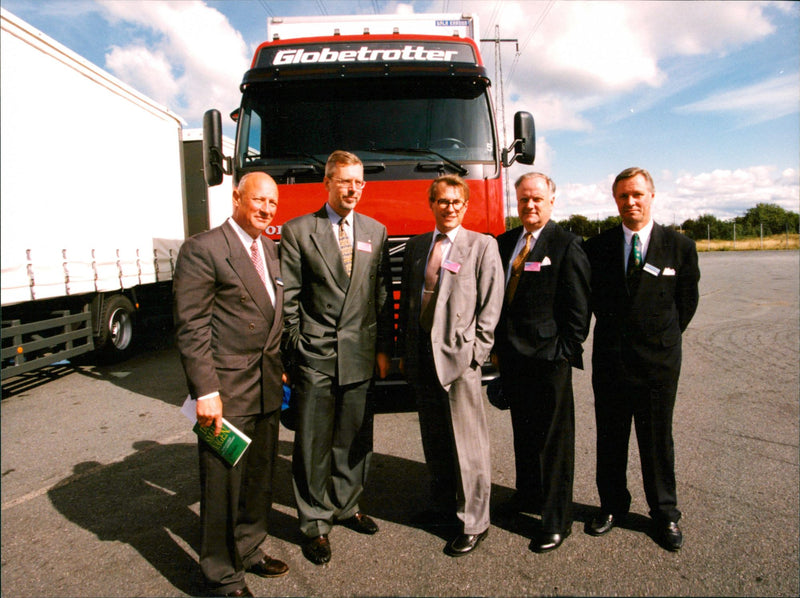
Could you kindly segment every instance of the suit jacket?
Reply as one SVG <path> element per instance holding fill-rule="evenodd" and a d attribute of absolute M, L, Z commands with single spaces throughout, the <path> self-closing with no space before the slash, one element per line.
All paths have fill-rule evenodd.
<path fill-rule="evenodd" d="M 374 372 L 376 350 L 391 353 L 393 329 L 390 295 L 391 274 L 389 262 L 386 227 L 373 219 L 355 212 L 352 273 L 348 278 L 331 222 L 324 205 L 320 210 L 288 221 L 282 228 L 281 249 L 281 266 L 284 282 L 284 345 L 289 362 L 308 366 L 330 376 L 338 375 L 338 384 L 345 385 L 370 379 Z"/>
<path fill-rule="evenodd" d="M 540 263 L 539 270 L 523 271 L 512 302 L 504 307 L 496 332 L 495 351 L 502 357 L 508 354 L 551 361 L 566 358 L 573 367 L 583 368 L 582 345 L 588 334 L 591 315 L 589 306 L 590 274 L 589 262 L 582 248 L 581 238 L 566 231 L 550 220 L 543 228 L 526 261 Z M 518 240 L 524 229 L 520 226 L 499 236 L 497 241 L 503 265 L 507 273 Z"/>
<path fill-rule="evenodd" d="M 695 242 L 671 229 L 654 224 L 647 252 L 644 257 L 645 269 L 638 273 L 639 282 L 630 289 L 626 281 L 624 261 L 624 237 L 621 225 L 588 240 L 584 245 L 592 268 L 592 310 L 596 318 L 594 333 L 593 361 L 594 367 L 616 367 L 622 360 L 631 361 L 643 380 L 656 384 L 676 382 L 680 371 L 682 333 L 688 325 L 696 310 L 699 298 L 698 283 L 700 276 Z"/>
<path fill-rule="evenodd" d="M 229 222 L 190 238 L 182 245 L 176 265 L 173 287 L 177 342 L 191 395 L 195 398 L 218 391 L 221 395 L 224 415 L 242 416 L 267 413 L 280 408 L 282 399 L 282 362 L 280 352 L 283 296 L 276 246 L 271 240 L 261 237 L 268 273 L 275 289 L 275 306 L 271 303 L 265 287 L 240 239 Z"/>
<path fill-rule="evenodd" d="M 431 341 L 436 371 L 444 391 L 471 366 L 479 367 L 486 359 L 494 343 L 494 332 L 502 307 L 504 288 L 503 271 L 495 239 L 489 236 L 461 228 L 446 259 L 459 267 L 451 269 L 442 267 L 431 333 Z M 404 258 L 401 297 L 399 338 L 402 352 L 406 357 L 406 372 L 410 379 L 416 378 L 419 371 L 419 317 L 425 267 L 433 236 L 432 232 L 414 237 L 408 241 Z"/>

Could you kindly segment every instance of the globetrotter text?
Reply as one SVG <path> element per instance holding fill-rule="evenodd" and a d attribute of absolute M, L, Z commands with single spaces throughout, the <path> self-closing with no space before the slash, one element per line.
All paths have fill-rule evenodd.
<path fill-rule="evenodd" d="M 450 62 L 460 52 L 453 50 L 427 49 L 423 46 L 416 46 L 406 45 L 403 49 L 395 48 L 371 48 L 364 46 L 357 50 L 346 50 L 338 51 L 325 47 L 318 51 L 307 51 L 301 48 L 281 50 L 276 53 L 273 62 L 274 66 L 297 64 L 332 63 L 341 62 L 417 61 Z"/>

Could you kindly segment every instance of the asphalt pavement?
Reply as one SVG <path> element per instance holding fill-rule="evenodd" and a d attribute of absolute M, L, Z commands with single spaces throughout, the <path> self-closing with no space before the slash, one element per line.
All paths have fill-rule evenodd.
<path fill-rule="evenodd" d="M 327 566 L 315 566 L 302 557 L 291 483 L 292 432 L 282 427 L 272 517 L 272 555 L 290 564 L 288 576 L 270 580 L 248 575 L 248 586 L 260 596 L 519 596 L 528 595 L 635 596 L 798 596 L 799 480 L 798 476 L 800 321 L 798 301 L 800 255 L 797 251 L 701 253 L 701 303 L 684 339 L 684 362 L 674 422 L 679 504 L 685 541 L 682 551 L 673 554 L 660 547 L 651 535 L 634 439 L 630 444 L 629 487 L 633 496 L 632 513 L 623 526 L 600 538 L 584 534 L 584 525 L 599 508 L 594 481 L 595 429 L 589 367 L 575 374 L 577 444 L 574 500 L 576 517 L 571 536 L 553 553 L 534 554 L 528 548 L 536 517 L 494 515 L 488 538 L 473 554 L 455 559 L 442 553 L 448 533 L 414 526 L 413 515 L 425 507 L 426 473 L 415 412 L 376 414 L 373 462 L 362 507 L 382 528 L 371 538 L 337 526 L 330 535 L 334 557 Z M 187 392 L 177 354 L 168 334 L 143 346 L 136 357 L 116 366 L 59 365 L 4 383 L 0 415 L 2 520 L 0 582 L 2 596 L 187 596 L 203 592 L 196 556 L 199 545 L 199 494 L 195 438 L 179 408 Z M 514 492 L 514 464 L 509 414 L 487 405 L 492 438 L 493 506 L 500 504 Z M 591 339 L 584 345 L 590 359 Z"/>

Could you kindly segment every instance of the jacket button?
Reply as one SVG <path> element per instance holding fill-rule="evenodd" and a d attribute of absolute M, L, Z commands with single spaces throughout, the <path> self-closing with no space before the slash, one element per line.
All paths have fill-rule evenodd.
<path fill-rule="evenodd" d="M 255 328 L 255 324 L 251 322 L 249 325 L 249 329 L 252 330 L 256 329 Z"/>
<path fill-rule="evenodd" d="M 245 303 L 247 301 L 247 297 L 245 295 L 241 295 L 243 296 L 240 296 L 240 301 L 241 303 Z"/>

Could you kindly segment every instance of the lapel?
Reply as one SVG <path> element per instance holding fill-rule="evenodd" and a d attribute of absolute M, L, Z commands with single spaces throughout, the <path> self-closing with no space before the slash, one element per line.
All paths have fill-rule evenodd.
<path fill-rule="evenodd" d="M 266 258 L 268 274 L 272 282 L 275 295 L 274 313 L 272 330 L 282 329 L 283 284 L 281 280 L 279 262 L 276 256 L 274 258 L 270 250 L 268 250 L 266 240 L 262 236 L 262 249 Z M 281 283 L 277 283 L 280 279 Z M 274 245 L 271 246 L 274 250 Z"/>
<path fill-rule="evenodd" d="M 531 262 L 541 262 L 547 255 L 547 251 L 550 237 L 552 236 L 553 229 L 555 225 L 551 219 L 543 228 L 533 248 L 526 261 Z"/>
<path fill-rule="evenodd" d="M 414 253 L 410 256 L 412 261 L 411 271 L 413 274 L 410 281 L 409 292 L 411 297 L 420 297 L 424 283 L 426 262 L 428 254 L 433 238 L 433 232 L 421 234 L 414 238 L 418 240 L 412 245 Z M 419 300 L 411 303 L 419 306 Z"/>
<path fill-rule="evenodd" d="M 655 223 L 654 224 L 647 253 L 644 257 L 644 262 L 657 266 L 661 271 L 666 266 L 673 266 L 667 263 L 671 254 L 671 240 L 665 235 L 663 226 Z"/>
<path fill-rule="evenodd" d="M 337 238 L 333 234 L 332 223 L 328 216 L 325 205 L 315 213 L 315 231 L 311 234 L 311 238 L 317 249 L 321 260 L 325 263 L 331 273 L 334 280 L 341 289 L 346 292 L 350 283 L 350 279 L 345 271 Z"/>
<path fill-rule="evenodd" d="M 672 240 L 665 234 L 664 227 L 658 224 L 654 223 L 653 229 L 647 251 L 644 257 L 644 264 L 654 266 L 661 271 L 667 266 L 672 266 L 671 262 L 672 250 Z M 654 276 L 643 270 L 640 275 L 639 285 L 637 291 L 637 296 L 649 296 L 654 290 L 653 286 L 658 280 L 660 276 Z"/>
<path fill-rule="evenodd" d="M 268 321 L 273 321 L 275 314 L 265 287 L 252 262 L 249 255 L 245 250 L 239 237 L 231 225 L 227 221 L 221 226 L 228 245 L 229 253 L 227 260 L 258 308 Z"/>
<path fill-rule="evenodd" d="M 366 227 L 366 222 L 359 213 L 354 213 L 353 226 L 353 260 L 350 281 L 355 280 L 361 281 L 368 278 L 369 267 L 373 257 L 372 252 L 376 251 L 377 248 L 372 237 L 372 231 Z M 362 251 L 358 249 L 359 242 L 369 246 L 371 251 Z"/>
<path fill-rule="evenodd" d="M 465 267 L 465 260 L 469 255 L 470 244 L 468 238 L 469 231 L 462 227 L 448 253 L 446 260 L 460 265 L 461 268 Z M 445 268 L 443 260 L 443 266 L 440 273 L 439 288 L 437 299 L 437 311 L 439 305 L 447 302 L 455 283 L 456 277 L 458 274 Z"/>
<path fill-rule="evenodd" d="M 510 264 L 514 257 L 512 253 L 520 236 L 522 233 L 522 226 L 519 226 L 498 237 L 498 247 L 503 265 L 504 271 L 506 275 L 510 267 Z"/>

